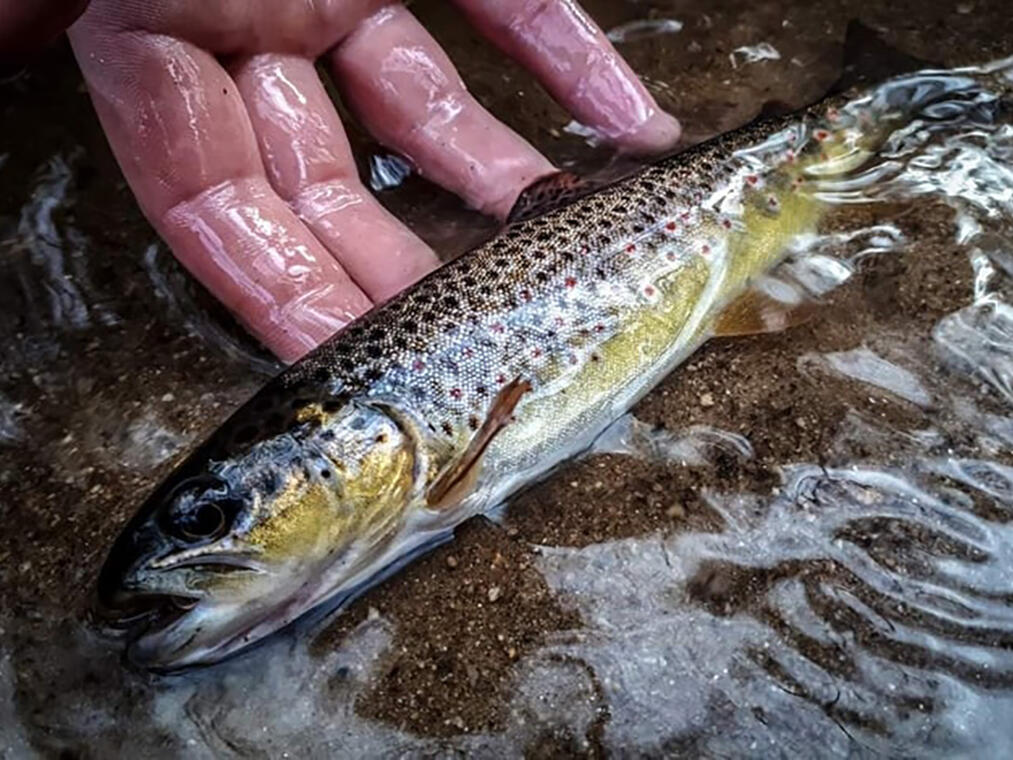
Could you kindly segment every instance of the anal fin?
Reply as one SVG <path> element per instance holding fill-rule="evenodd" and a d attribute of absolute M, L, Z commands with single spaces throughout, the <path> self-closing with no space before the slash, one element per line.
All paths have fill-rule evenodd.
<path fill-rule="evenodd" d="M 725 308 L 716 321 L 714 328 L 714 337 L 732 337 L 780 332 L 804 324 L 814 317 L 819 308 L 819 304 L 810 298 L 803 296 L 797 299 L 785 300 L 779 299 L 767 290 L 754 286 L 745 292 Z"/>
<path fill-rule="evenodd" d="M 430 509 L 443 510 L 455 505 L 472 490 L 478 478 L 484 453 L 494 438 L 512 419 L 513 413 L 524 394 L 531 390 L 530 382 L 518 378 L 503 387 L 495 398 L 485 420 L 460 456 L 451 461 L 430 487 L 427 493 L 427 504 Z"/>

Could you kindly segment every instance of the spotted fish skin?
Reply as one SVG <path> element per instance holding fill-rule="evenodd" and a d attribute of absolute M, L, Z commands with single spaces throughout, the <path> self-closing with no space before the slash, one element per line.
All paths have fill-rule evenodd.
<path fill-rule="evenodd" d="M 806 195 L 798 181 L 800 165 L 823 148 L 810 130 L 792 122 L 778 149 L 752 162 L 728 160 L 739 149 L 786 128 L 786 123 L 754 126 L 719 138 L 649 168 L 638 175 L 540 217 L 513 224 L 502 235 L 451 262 L 397 298 L 365 316 L 280 377 L 265 393 L 285 395 L 293 388 L 313 387 L 313 395 L 348 395 L 394 400 L 426 424 L 431 435 L 447 443 L 445 458 L 459 451 L 481 426 L 499 389 L 518 377 L 533 387 L 517 408 L 514 423 L 496 440 L 483 467 L 497 477 L 541 464 L 544 470 L 579 449 L 702 340 L 719 309 L 746 287 L 751 276 L 776 264 L 791 236 L 814 228 L 821 204 Z M 741 207 L 725 213 L 714 200 L 717 194 L 733 194 Z M 758 246 L 748 240 L 755 234 L 768 236 Z"/>
<path fill-rule="evenodd" d="M 728 307 L 788 255 L 795 243 L 818 230 L 831 204 L 900 166 L 913 119 L 936 120 L 939 130 L 966 117 L 989 119 L 1005 102 L 987 89 L 994 81 L 1006 100 L 1013 89 L 1013 60 L 983 69 L 913 74 L 850 101 L 840 97 L 801 114 L 756 123 L 657 163 L 634 176 L 548 213 L 510 225 L 501 235 L 449 264 L 353 324 L 265 386 L 157 487 L 118 538 L 100 575 L 98 589 L 103 615 L 144 627 L 131 637 L 127 656 L 146 667 L 168 670 L 215 662 L 276 631 L 323 602 L 346 599 L 469 517 L 495 506 L 592 442 L 599 433 L 712 335 Z"/>

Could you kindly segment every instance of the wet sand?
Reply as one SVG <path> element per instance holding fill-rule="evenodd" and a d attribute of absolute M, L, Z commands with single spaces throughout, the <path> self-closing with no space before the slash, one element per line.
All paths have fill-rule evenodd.
<path fill-rule="evenodd" d="M 267 376 L 271 361 L 246 340 L 216 305 L 181 273 L 140 216 L 106 147 L 67 50 L 60 46 L 3 88 L 0 182 L 0 245 L 3 249 L 0 326 L 0 401 L 19 408 L 0 432 L 0 512 L 5 529 L 0 554 L 2 607 L 20 622 L 4 631 L 13 655 L 15 709 L 37 750 L 62 757 L 84 756 L 46 716 L 66 674 L 36 660 L 33 638 L 53 636 L 55 618 L 80 619 L 103 554 L 142 496 L 190 445 L 205 435 Z M 858 443 L 848 452 L 835 445 L 851 408 L 905 429 L 927 427 L 934 413 L 890 394 L 799 367 L 805 355 L 855 349 L 874 334 L 923 335 L 926 342 L 935 320 L 969 301 L 967 256 L 954 246 L 950 211 L 930 206 L 911 211 L 882 207 L 862 223 L 890 220 L 919 243 L 917 249 L 873 261 L 808 324 L 781 334 L 711 342 L 637 406 L 637 418 L 671 431 L 702 423 L 744 434 L 756 451 L 748 462 L 725 456 L 706 468 L 668 465 L 603 454 L 568 465 L 513 500 L 501 525 L 479 517 L 460 527 L 453 542 L 434 550 L 356 601 L 310 644 L 311 654 L 332 649 L 366 616 L 378 613 L 393 624 L 394 640 L 355 706 L 357 715 L 421 736 L 449 737 L 504 729 L 517 663 L 553 635 L 582 628 L 581 614 L 552 592 L 532 562 L 541 547 L 581 547 L 627 537 L 722 530 L 723 520 L 701 496 L 706 490 L 767 493 L 780 486 L 779 466 L 796 460 L 831 466 L 850 455 L 888 464 L 896 452 L 890 444 Z M 909 52 L 956 66 L 1013 53 L 1013 16 L 1003 2 L 851 4 L 637 3 L 586 2 L 605 29 L 643 15 L 679 18 L 683 31 L 620 46 L 663 104 L 684 119 L 690 139 L 697 140 L 744 123 L 769 99 L 800 105 L 815 99 L 836 77 L 844 25 L 852 16 L 887 30 L 887 39 Z M 609 156 L 560 130 L 569 120 L 521 71 L 503 64 L 485 45 L 463 34 L 450 9 L 432 1 L 412 5 L 457 61 L 470 61 L 462 74 L 477 97 L 560 164 L 600 168 Z M 380 196 L 449 258 L 492 231 L 492 226 L 416 177 Z M 54 155 L 67 156 L 68 202 L 57 209 L 56 228 L 74 227 L 86 244 L 68 236 L 52 243 L 67 252 L 60 272 L 39 265 L 39 252 L 21 245 L 27 191 L 38 186 L 39 171 Z M 718 563 L 702 566 L 690 587 L 691 601 L 726 614 L 753 604 L 771 579 Z M 611 720 L 606 700 L 591 692 L 594 719 L 583 737 L 562 730 L 540 734 L 520 751 L 533 757 L 607 754 L 600 738 Z M 737 46 L 767 41 L 781 53 L 781 60 L 732 66 L 728 56 Z M 55 301 L 46 299 L 67 277 L 79 290 Z M 376 147 L 353 130 L 353 144 L 363 151 Z M 804 583 L 820 583 L 819 569 L 798 575 Z M 663 748 L 664 753 L 693 753 L 692 746 Z M 903 558 L 903 546 L 882 549 Z M 954 439 L 955 452 L 971 443 Z"/>

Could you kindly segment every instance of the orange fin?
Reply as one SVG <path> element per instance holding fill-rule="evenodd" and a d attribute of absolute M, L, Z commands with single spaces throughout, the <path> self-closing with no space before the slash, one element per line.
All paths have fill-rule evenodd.
<path fill-rule="evenodd" d="M 439 510 L 446 509 L 458 503 L 474 486 L 481 468 L 481 459 L 488 446 L 499 432 L 511 421 L 514 410 L 524 394 L 532 389 L 528 381 L 516 378 L 499 392 L 493 402 L 486 419 L 469 443 L 464 452 L 450 463 L 429 488 L 427 495 L 427 503 L 430 509 Z"/>
<path fill-rule="evenodd" d="M 566 205 L 608 184 L 604 181 L 581 177 L 569 172 L 558 172 L 535 181 L 522 191 L 506 219 L 508 223 L 518 222 L 533 218 Z"/>
<path fill-rule="evenodd" d="M 785 302 L 755 288 L 751 288 L 726 307 L 715 323 L 714 332 L 715 337 L 730 337 L 779 332 L 805 323 L 815 316 L 820 304 L 808 299 L 792 303 Z"/>

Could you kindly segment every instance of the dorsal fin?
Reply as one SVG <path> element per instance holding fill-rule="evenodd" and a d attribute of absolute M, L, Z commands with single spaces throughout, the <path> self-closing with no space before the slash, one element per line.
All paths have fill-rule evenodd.
<path fill-rule="evenodd" d="M 941 68 L 940 64 L 915 57 L 893 47 L 884 41 L 880 33 L 856 19 L 852 19 L 847 26 L 844 44 L 842 68 L 839 78 L 827 94 L 839 94 L 857 86 L 874 84 L 898 75 L 928 68 Z"/>
<path fill-rule="evenodd" d="M 514 223 L 530 219 L 564 206 L 597 190 L 608 185 L 611 181 L 578 176 L 570 172 L 560 171 L 537 180 L 522 191 L 510 212 L 507 222 Z"/>

